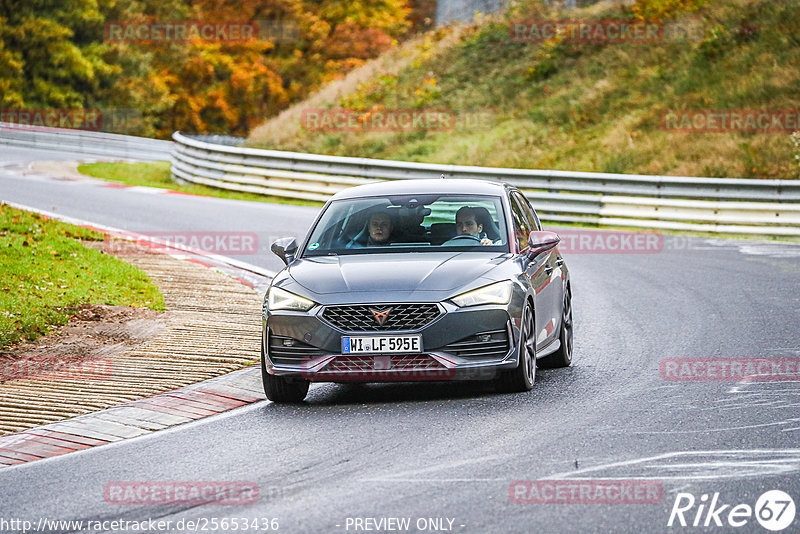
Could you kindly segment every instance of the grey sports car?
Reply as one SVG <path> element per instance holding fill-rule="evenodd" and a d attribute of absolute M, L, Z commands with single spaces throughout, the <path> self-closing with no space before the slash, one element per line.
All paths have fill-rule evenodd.
<path fill-rule="evenodd" d="M 263 383 L 267 398 L 276 402 L 301 402 L 307 394 L 310 382 L 458 380 L 491 379 L 502 392 L 525 392 L 533 386 L 536 367 L 561 367 L 571 365 L 573 344 L 572 293 L 569 272 L 558 249 L 559 236 L 543 230 L 535 211 L 518 188 L 485 180 L 397 180 L 355 187 L 338 193 L 326 203 L 300 246 L 294 238 L 279 239 L 271 248 L 287 265 L 272 281 L 263 303 L 262 367 Z"/>

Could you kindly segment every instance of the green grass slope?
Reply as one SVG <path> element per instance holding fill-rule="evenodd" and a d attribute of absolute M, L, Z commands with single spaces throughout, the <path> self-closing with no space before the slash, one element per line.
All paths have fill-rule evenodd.
<path fill-rule="evenodd" d="M 52 327 L 65 324 L 83 303 L 145 307 L 160 311 L 164 310 L 163 296 L 143 271 L 112 256 L 82 245 L 81 241 L 104 241 L 103 234 L 0 204 L 0 315 L 0 349 L 17 342 L 33 340 L 48 333 Z"/>
<path fill-rule="evenodd" d="M 430 162 L 512 167 L 631 173 L 758 178 L 798 178 L 797 150 L 789 133 L 714 133 L 667 131 L 661 121 L 669 110 L 800 110 L 800 4 L 794 0 L 715 0 L 696 12 L 676 12 L 664 24 L 691 29 L 687 38 L 676 32 L 658 42 L 618 43 L 585 43 L 554 39 L 541 44 L 513 42 L 508 31 L 512 20 L 559 19 L 633 18 L 632 8 L 606 3 L 563 13 L 547 7 L 539 0 L 526 0 L 502 16 L 488 17 L 470 27 L 439 30 L 414 41 L 388 61 L 367 65 L 369 76 L 353 74 L 358 83 L 341 84 L 265 123 L 251 134 L 250 145 L 273 149 Z M 301 118 L 304 109 L 353 108 L 363 114 L 382 109 L 448 110 L 459 117 L 452 131 L 309 131 Z"/>

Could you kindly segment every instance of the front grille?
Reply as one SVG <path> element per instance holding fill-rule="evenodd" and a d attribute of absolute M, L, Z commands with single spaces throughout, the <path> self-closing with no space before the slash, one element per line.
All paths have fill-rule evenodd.
<path fill-rule="evenodd" d="M 295 365 L 305 362 L 312 358 L 322 356 L 324 353 L 320 348 L 314 347 L 294 338 L 269 334 L 268 356 L 272 362 L 276 364 Z"/>
<path fill-rule="evenodd" d="M 360 305 L 330 306 L 325 308 L 322 317 L 334 326 L 346 331 L 385 331 L 414 330 L 424 327 L 438 317 L 441 313 L 439 307 L 435 304 L 383 304 L 379 305 Z M 379 324 L 373 312 L 380 313 L 390 309 L 383 326 Z"/>
<path fill-rule="evenodd" d="M 480 333 L 450 344 L 442 348 L 443 351 L 460 357 L 473 359 L 498 358 L 505 356 L 509 350 L 509 342 L 508 333 L 506 329 Z"/>
<path fill-rule="evenodd" d="M 322 371 L 326 373 L 369 372 L 392 371 L 431 370 L 447 369 L 439 361 L 429 355 L 423 354 L 414 355 L 372 356 L 357 355 L 338 356 Z"/>

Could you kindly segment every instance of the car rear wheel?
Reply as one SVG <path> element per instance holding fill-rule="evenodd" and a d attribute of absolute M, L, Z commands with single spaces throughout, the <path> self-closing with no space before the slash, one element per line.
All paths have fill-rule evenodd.
<path fill-rule="evenodd" d="M 266 369 L 266 356 L 264 352 L 264 348 L 262 343 L 262 355 L 261 362 L 262 380 L 263 386 L 267 399 L 273 402 L 280 403 L 298 403 L 304 400 L 309 390 L 310 382 L 300 378 L 275 376 L 268 373 Z"/>
<path fill-rule="evenodd" d="M 496 380 L 496 389 L 501 392 L 523 392 L 531 390 L 535 381 L 536 363 L 536 356 L 533 313 L 531 306 L 526 305 L 523 311 L 520 329 L 519 352 L 519 363 L 516 368 L 502 371 Z"/>
<path fill-rule="evenodd" d="M 558 368 L 570 366 L 572 361 L 573 351 L 573 326 L 572 305 L 570 292 L 566 291 L 563 305 L 561 327 L 561 332 L 559 337 L 560 345 L 559 349 L 553 354 L 539 360 L 538 364 L 540 368 Z"/>

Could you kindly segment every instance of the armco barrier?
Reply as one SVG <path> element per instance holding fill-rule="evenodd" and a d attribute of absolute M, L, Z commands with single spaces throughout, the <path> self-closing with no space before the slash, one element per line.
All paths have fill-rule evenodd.
<path fill-rule="evenodd" d="M 522 189 L 546 222 L 582 222 L 613 226 L 781 236 L 800 236 L 800 180 L 768 180 L 680 177 L 501 168 L 420 163 L 349 157 L 330 156 L 217 145 L 190 138 L 177 132 L 173 136 L 175 143 L 171 158 L 173 175 L 176 179 L 225 189 L 277 196 L 324 201 L 334 193 L 347 187 L 382 180 L 436 178 L 469 178 L 501 181 L 515 185 Z"/>
<path fill-rule="evenodd" d="M 137 160 L 171 160 L 174 179 L 220 188 L 274 196 L 323 201 L 344 188 L 381 180 L 434 178 L 471 178 L 501 181 L 515 185 L 522 189 L 546 222 L 579 222 L 610 226 L 795 237 L 800 236 L 800 180 L 765 180 L 658 176 L 447 165 L 309 154 L 237 147 L 235 138 L 225 139 L 226 144 L 217 144 L 175 133 L 173 142 L 97 132 L 30 127 L 0 122 L 0 145 L 19 146 Z"/>
<path fill-rule="evenodd" d="M 0 122 L 0 145 L 34 148 L 99 156 L 106 156 L 113 158 L 149 161 L 168 160 L 173 142 L 132 136 L 82 130 L 40 127 Z"/>

